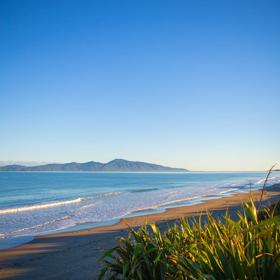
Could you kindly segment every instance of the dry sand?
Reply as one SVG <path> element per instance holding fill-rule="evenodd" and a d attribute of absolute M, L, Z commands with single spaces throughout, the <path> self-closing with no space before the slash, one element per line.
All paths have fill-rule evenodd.
<path fill-rule="evenodd" d="M 136 226 L 148 223 L 157 223 L 161 229 L 165 229 L 168 225 L 173 223 L 180 218 L 188 216 L 194 216 L 202 211 L 206 210 L 211 211 L 215 216 L 222 215 L 227 208 L 233 216 L 240 208 L 241 202 L 249 200 L 249 193 L 243 193 L 221 198 L 204 201 L 201 205 L 187 206 L 167 209 L 164 213 L 154 214 L 127 218 L 114 225 L 101 227 L 73 232 L 61 233 L 37 237 L 30 243 L 18 246 L 14 248 L 0 251 L 0 279 L 30 279 L 34 280 L 55 279 L 97 279 L 101 265 L 98 261 L 104 249 L 112 248 L 116 243 L 119 237 L 127 235 L 127 225 L 132 226 Z M 264 194 L 264 203 L 270 203 L 280 199 L 280 185 L 276 185 L 267 189 Z M 260 191 L 253 191 L 252 195 L 255 201 L 258 201 L 260 197 Z"/>

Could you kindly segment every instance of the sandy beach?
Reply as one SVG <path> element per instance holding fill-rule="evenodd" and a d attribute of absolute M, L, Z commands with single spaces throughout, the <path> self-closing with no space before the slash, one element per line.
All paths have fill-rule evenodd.
<path fill-rule="evenodd" d="M 182 217 L 194 216 L 203 211 L 210 211 L 216 216 L 223 214 L 227 208 L 233 216 L 239 210 L 242 202 L 248 201 L 250 197 L 250 193 L 242 193 L 227 197 L 208 200 L 198 205 L 180 207 L 167 209 L 165 212 L 122 219 L 116 225 L 98 227 L 96 228 L 78 231 L 48 235 L 36 237 L 32 242 L 9 249 L 0 251 L 0 279 L 97 279 L 101 266 L 98 260 L 102 254 L 103 250 L 114 247 L 119 237 L 127 234 L 128 225 L 132 227 L 138 226 L 147 223 L 157 223 L 162 230 Z M 275 185 L 266 189 L 264 196 L 264 204 L 268 204 L 276 201 L 280 199 L 280 185 Z M 251 194 L 255 201 L 259 200 L 261 191 L 253 191 Z"/>

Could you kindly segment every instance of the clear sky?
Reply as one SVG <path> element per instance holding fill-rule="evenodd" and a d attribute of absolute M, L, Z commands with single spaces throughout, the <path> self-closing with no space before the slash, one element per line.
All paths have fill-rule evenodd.
<path fill-rule="evenodd" d="M 198 170 L 260 170 L 268 168 L 280 159 L 280 2 L 263 0 L 205 1 L 194 0 L 144 1 L 78 1 L 1 0 L 0 8 L 0 160 L 61 162 L 94 160 L 105 162 L 115 158 L 146 161 Z"/>

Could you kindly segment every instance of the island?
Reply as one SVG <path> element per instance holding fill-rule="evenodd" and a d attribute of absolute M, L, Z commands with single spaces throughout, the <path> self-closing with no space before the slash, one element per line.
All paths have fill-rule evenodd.
<path fill-rule="evenodd" d="M 83 163 L 74 162 L 66 163 L 55 163 L 33 166 L 27 166 L 14 164 L 12 165 L 1 166 L 0 171 L 44 171 L 55 172 L 59 171 L 80 172 L 84 171 L 87 172 L 188 172 L 189 170 L 181 168 L 177 168 L 164 166 L 156 164 L 149 163 L 138 161 L 131 161 L 123 159 L 115 159 L 106 163 L 91 161 Z"/>

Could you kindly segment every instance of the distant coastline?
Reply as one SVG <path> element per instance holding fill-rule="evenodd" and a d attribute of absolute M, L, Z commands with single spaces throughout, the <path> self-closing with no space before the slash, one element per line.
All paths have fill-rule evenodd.
<path fill-rule="evenodd" d="M 72 171 L 83 172 L 189 172 L 189 170 L 181 168 L 176 168 L 164 166 L 156 164 L 137 161 L 130 161 L 122 159 L 115 159 L 106 163 L 91 161 L 83 163 L 74 162 L 68 163 L 55 163 L 39 165 L 34 166 L 30 166 L 15 164 L 3 166 L 0 166 L 0 171 L 8 171 L 15 172 L 24 171 L 22 172 L 31 171 L 46 171 L 50 172 L 65 171 L 74 172 Z"/>

